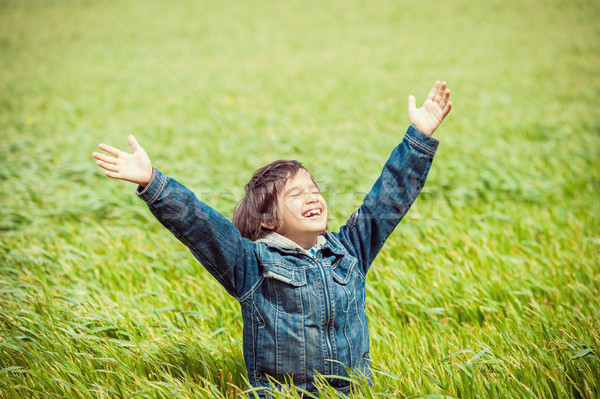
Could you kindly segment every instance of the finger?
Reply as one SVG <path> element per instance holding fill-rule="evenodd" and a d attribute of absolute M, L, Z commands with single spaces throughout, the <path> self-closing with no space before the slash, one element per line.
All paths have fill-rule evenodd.
<path fill-rule="evenodd" d="M 133 135 L 129 135 L 128 138 L 128 143 L 134 152 L 137 152 L 141 150 L 142 149 Z"/>
<path fill-rule="evenodd" d="M 116 159 L 108 156 L 107 155 L 95 152 L 94 153 L 93 151 L 92 156 L 98 160 L 108 163 L 116 164 Z"/>
<path fill-rule="evenodd" d="M 408 108 L 409 112 L 416 109 L 416 100 L 414 96 L 413 95 L 409 95 L 408 100 Z"/>
<path fill-rule="evenodd" d="M 432 87 L 428 95 L 426 100 L 430 100 L 433 101 L 437 93 L 441 83 L 440 81 L 436 81 Z"/>
<path fill-rule="evenodd" d="M 120 174 L 116 172 L 106 171 L 105 170 L 105 175 L 111 178 L 116 179 L 121 179 L 121 178 Z"/>
<path fill-rule="evenodd" d="M 444 80 L 443 82 L 441 82 L 439 89 L 435 96 L 434 101 L 435 102 L 439 103 L 438 104 L 443 100 L 445 93 L 447 84 Z"/>
<path fill-rule="evenodd" d="M 452 101 L 449 101 L 444 108 L 442 112 L 442 119 L 446 117 L 448 115 L 452 108 Z"/>
<path fill-rule="evenodd" d="M 118 172 L 118 168 L 117 165 L 110 163 L 105 162 L 97 159 L 96 164 L 99 166 L 109 171 L 111 171 Z"/>
<path fill-rule="evenodd" d="M 443 110 L 448 102 L 450 94 L 450 90 L 449 89 L 444 89 L 446 90 L 442 93 L 442 97 L 440 100 L 439 105 Z"/>
<path fill-rule="evenodd" d="M 119 155 L 121 152 L 121 151 L 111 146 L 101 143 L 98 146 L 98 148 L 116 157 L 119 157 Z"/>

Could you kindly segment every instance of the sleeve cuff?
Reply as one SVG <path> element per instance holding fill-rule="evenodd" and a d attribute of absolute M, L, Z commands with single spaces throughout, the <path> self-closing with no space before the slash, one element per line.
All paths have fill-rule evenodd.
<path fill-rule="evenodd" d="M 153 167 L 153 173 L 150 181 L 145 187 L 139 186 L 136 191 L 137 195 L 148 204 L 152 203 L 157 199 L 164 189 L 167 182 L 167 177 L 161 172 Z"/>
<path fill-rule="evenodd" d="M 439 142 L 437 139 L 423 132 L 411 124 L 408 129 L 405 135 L 405 139 L 410 143 L 410 145 L 422 151 L 431 155 L 435 155 Z"/>

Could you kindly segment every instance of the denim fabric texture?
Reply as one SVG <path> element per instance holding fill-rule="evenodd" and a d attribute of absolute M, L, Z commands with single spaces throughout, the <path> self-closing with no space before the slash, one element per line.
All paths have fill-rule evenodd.
<path fill-rule="evenodd" d="M 144 188 L 139 187 L 137 192 L 158 220 L 185 244 L 211 275 L 240 303 L 243 320 L 243 352 L 249 380 L 253 387 L 269 387 L 271 377 L 283 384 L 287 381 L 302 389 L 315 393 L 314 378 L 316 374 L 347 377 L 346 367 L 372 381 L 369 354 L 369 332 L 365 306 L 365 287 L 366 275 L 374 259 L 388 237 L 416 199 L 424 184 L 439 142 L 411 125 L 400 144 L 393 150 L 378 179 L 360 206 L 338 232 L 325 232 L 319 238 L 318 248 L 314 255 L 282 236 L 272 233 L 254 242 L 244 238 L 229 220 L 202 202 L 187 188 L 155 169 L 150 183 Z M 329 377 L 330 384 L 343 392 L 349 392 L 349 381 Z M 260 396 L 269 396 L 267 390 Z"/>

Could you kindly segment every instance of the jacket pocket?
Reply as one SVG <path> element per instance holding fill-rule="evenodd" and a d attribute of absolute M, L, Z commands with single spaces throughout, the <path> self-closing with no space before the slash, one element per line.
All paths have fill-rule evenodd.
<path fill-rule="evenodd" d="M 310 305 L 309 296 L 307 290 L 307 282 L 305 270 L 296 270 L 285 267 L 277 263 L 264 264 L 263 276 L 268 286 L 268 300 L 276 311 L 285 313 L 291 315 L 304 316 L 310 313 Z"/>
<path fill-rule="evenodd" d="M 365 290 L 364 280 L 358 271 L 357 267 L 357 260 L 354 258 L 347 255 L 334 264 L 332 271 L 332 277 L 335 283 L 336 299 L 338 304 L 344 312 L 348 312 L 350 308 L 356 306 L 357 301 L 364 297 L 360 292 Z"/>
<path fill-rule="evenodd" d="M 332 267 L 333 279 L 339 284 L 343 285 L 347 285 L 354 278 L 358 277 L 362 278 L 359 273 L 356 267 L 357 263 L 357 259 L 347 255 L 336 261 Z"/>

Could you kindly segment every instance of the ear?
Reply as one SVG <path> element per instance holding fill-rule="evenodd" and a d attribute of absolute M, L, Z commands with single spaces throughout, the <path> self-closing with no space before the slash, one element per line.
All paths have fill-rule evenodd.
<path fill-rule="evenodd" d="M 275 224 L 271 223 L 267 223 L 263 221 L 261 221 L 261 227 L 262 227 L 268 230 L 275 230 Z"/>

